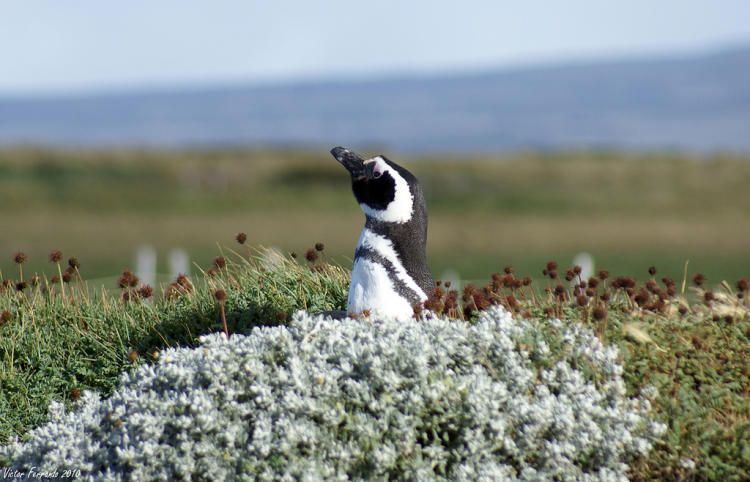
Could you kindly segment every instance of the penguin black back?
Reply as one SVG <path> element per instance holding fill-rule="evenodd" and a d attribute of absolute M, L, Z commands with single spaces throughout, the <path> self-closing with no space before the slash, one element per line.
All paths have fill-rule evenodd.
<path fill-rule="evenodd" d="M 372 217 L 366 217 L 365 227 L 375 233 L 385 237 L 393 242 L 394 248 L 406 270 L 428 296 L 434 287 L 434 282 L 431 274 L 427 266 L 426 251 L 427 229 L 427 212 L 422 189 L 414 177 L 399 165 L 399 169 L 409 174 L 415 181 L 409 185 L 414 199 L 411 219 L 402 223 L 387 222 L 378 220 Z"/>

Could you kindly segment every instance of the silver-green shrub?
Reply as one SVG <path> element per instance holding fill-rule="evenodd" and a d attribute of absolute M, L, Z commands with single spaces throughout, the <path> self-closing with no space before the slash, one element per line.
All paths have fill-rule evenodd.
<path fill-rule="evenodd" d="M 652 440 L 663 432 L 664 426 L 648 420 L 649 401 L 627 398 L 615 348 L 605 348 L 587 329 L 558 322 L 516 320 L 500 308 L 492 308 L 474 324 L 436 319 L 425 321 L 333 321 L 298 313 L 288 327 L 257 328 L 248 336 L 207 335 L 197 349 L 165 349 L 158 362 L 125 374 L 117 391 L 105 401 L 86 393 L 76 410 L 67 413 L 57 404 L 52 406 L 50 423 L 32 432 L 30 441 L 0 448 L 0 456 L 21 472 L 78 469 L 89 478 L 120 480 L 186 479 L 329 480 L 369 479 L 448 480 L 625 480 L 628 460 L 648 453 Z"/>

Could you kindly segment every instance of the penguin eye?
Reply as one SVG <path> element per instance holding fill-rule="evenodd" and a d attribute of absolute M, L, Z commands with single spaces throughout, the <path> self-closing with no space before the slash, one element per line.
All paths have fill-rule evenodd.
<path fill-rule="evenodd" d="M 382 173 L 378 171 L 374 171 L 373 176 L 374 179 L 377 179 L 381 177 L 382 175 Z"/>

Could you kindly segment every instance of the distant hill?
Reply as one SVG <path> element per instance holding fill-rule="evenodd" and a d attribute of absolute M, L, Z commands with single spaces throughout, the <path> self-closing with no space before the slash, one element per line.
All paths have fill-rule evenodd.
<path fill-rule="evenodd" d="M 245 145 L 375 145 L 403 151 L 501 150 L 535 148 L 615 147 L 644 149 L 721 150 L 750 151 L 750 47 L 697 56 L 584 63 L 478 73 L 395 78 L 381 80 L 302 83 L 272 86 L 226 86 L 169 92 L 155 91 L 52 98 L 0 98 L 0 144 L 35 143 L 72 146 L 151 145 L 159 147 L 226 144 Z"/>

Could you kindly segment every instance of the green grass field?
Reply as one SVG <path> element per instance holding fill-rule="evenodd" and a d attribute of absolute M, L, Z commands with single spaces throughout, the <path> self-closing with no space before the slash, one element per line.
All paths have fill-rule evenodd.
<path fill-rule="evenodd" d="M 603 152 L 565 152 L 553 154 L 529 153 L 492 157 L 393 158 L 411 169 L 424 185 L 430 214 L 429 261 L 437 278 L 447 269 L 455 269 L 463 280 L 481 279 L 511 263 L 520 272 L 540 277 L 539 266 L 551 258 L 568 265 L 577 252 L 592 253 L 599 267 L 644 278 L 647 266 L 657 264 L 663 274 L 679 279 L 688 260 L 691 272 L 701 271 L 714 283 L 750 274 L 750 214 L 750 160 L 728 156 L 688 157 L 675 154 L 626 154 Z M 229 244 L 236 232 L 245 231 L 251 243 L 300 252 L 319 240 L 325 243 L 330 257 L 347 266 L 364 219 L 350 193 L 347 173 L 325 152 L 267 151 L 55 151 L 23 149 L 0 151 L 0 185 L 3 207 L 0 217 L 0 268 L 7 279 L 18 276 L 11 256 L 20 249 L 29 254 L 27 272 L 51 272 L 46 256 L 52 248 L 82 258 L 81 270 L 89 280 L 115 276 L 125 266 L 133 267 L 136 247 L 146 243 L 158 248 L 160 272 L 167 273 L 166 254 L 172 247 L 183 247 L 200 265 L 208 263 L 216 251 L 216 243 Z"/>

